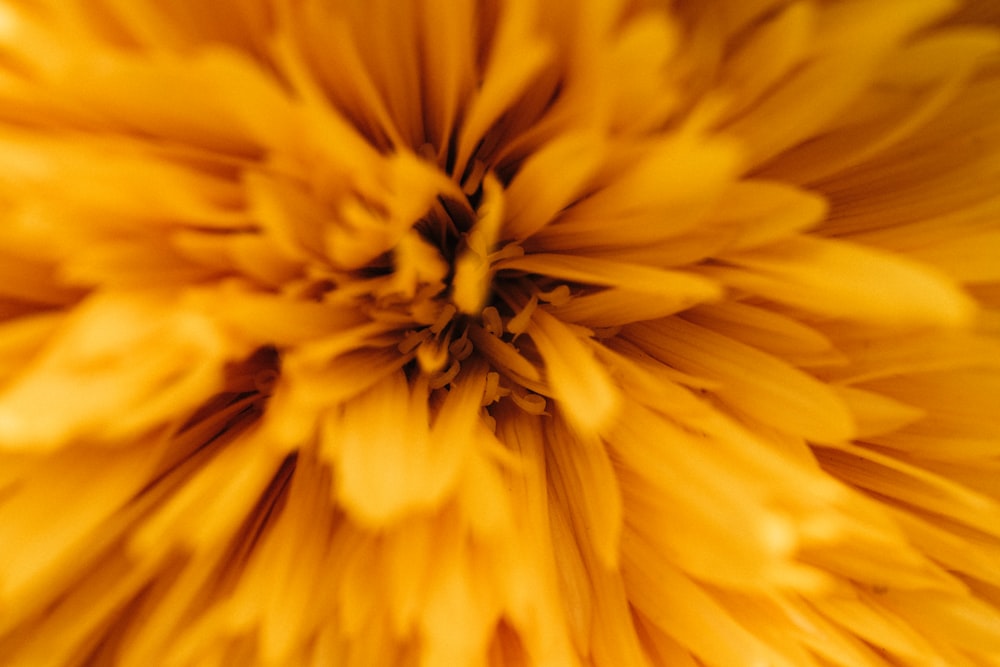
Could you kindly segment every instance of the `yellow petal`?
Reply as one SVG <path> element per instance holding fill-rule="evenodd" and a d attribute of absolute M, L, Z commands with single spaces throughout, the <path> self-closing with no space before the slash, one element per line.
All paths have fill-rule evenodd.
<path fill-rule="evenodd" d="M 715 393 L 724 401 L 772 426 L 817 441 L 840 441 L 850 438 L 854 432 L 854 424 L 850 414 L 840 398 L 825 384 L 761 351 L 677 318 L 673 318 L 650 323 L 629 325 L 624 334 L 653 356 L 684 371 L 721 382 Z"/>
<path fill-rule="evenodd" d="M 575 427 L 586 433 L 593 433 L 613 418 L 621 399 L 620 393 L 605 370 L 585 343 L 579 331 L 572 329 L 544 311 L 537 311 L 527 332 L 536 345 L 545 364 L 546 380 L 560 409 Z"/>
<path fill-rule="evenodd" d="M 969 322 L 976 309 L 972 300 L 944 276 L 927 267 L 906 259 L 860 246 L 831 240 L 800 237 L 753 251 L 725 256 L 725 262 L 735 267 L 706 268 L 704 273 L 725 283 L 801 310 L 837 318 L 851 319 L 889 326 L 916 326 L 923 325 L 958 326 Z"/>

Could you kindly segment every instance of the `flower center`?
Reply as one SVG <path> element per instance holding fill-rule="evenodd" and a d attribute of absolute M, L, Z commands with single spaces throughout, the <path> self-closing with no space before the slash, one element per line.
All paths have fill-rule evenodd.
<path fill-rule="evenodd" d="M 439 196 L 436 205 L 405 234 L 390 254 L 363 270 L 383 283 L 368 313 L 375 320 L 404 322 L 396 349 L 408 358 L 404 367 L 410 378 L 424 376 L 430 389 L 444 388 L 457 378 L 465 363 L 485 363 L 488 367 L 484 405 L 509 397 L 525 410 L 538 413 L 545 409 L 545 399 L 533 392 L 541 388 L 540 362 L 529 337 L 520 338 L 541 298 L 553 299 L 566 290 L 540 295 L 528 278 L 515 273 L 497 278 L 493 265 L 499 260 L 524 254 L 519 244 L 499 239 L 502 211 L 502 186 L 495 176 L 478 174 L 474 188 L 466 178 L 463 200 Z"/>

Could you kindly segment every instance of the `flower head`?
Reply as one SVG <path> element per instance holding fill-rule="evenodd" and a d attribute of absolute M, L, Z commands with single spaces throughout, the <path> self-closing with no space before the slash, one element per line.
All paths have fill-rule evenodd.
<path fill-rule="evenodd" d="M 1000 12 L 985 0 L 960 7 L 948 0 L 699 1 L 350 0 L 3 0 L 0 9 L 0 649 L 8 665 L 783 665 L 986 665 L 1000 662 L 1000 199 L 994 186 L 1000 171 Z"/>

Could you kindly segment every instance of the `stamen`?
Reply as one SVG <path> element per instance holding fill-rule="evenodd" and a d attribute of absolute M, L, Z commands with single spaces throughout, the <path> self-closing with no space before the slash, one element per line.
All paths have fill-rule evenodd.
<path fill-rule="evenodd" d="M 432 376 L 428 383 L 429 389 L 440 389 L 452 382 L 457 376 L 461 368 L 459 361 L 453 360 L 451 365 L 443 372 L 436 375 Z"/>
<path fill-rule="evenodd" d="M 400 353 L 405 355 L 410 353 L 414 350 L 425 340 L 429 337 L 431 333 L 429 329 L 423 329 L 419 331 L 409 331 L 404 335 L 404 339 L 396 346 Z"/>
<path fill-rule="evenodd" d="M 469 357 L 473 351 L 474 347 L 471 341 L 469 340 L 467 332 L 463 332 L 463 334 L 458 338 L 452 341 L 449 347 L 449 351 L 454 359 L 461 361 Z"/>
<path fill-rule="evenodd" d="M 547 404 L 545 398 L 538 394 L 527 392 L 522 389 L 515 389 L 511 392 L 510 397 L 517 406 L 529 414 L 536 415 L 541 415 L 546 414 L 545 409 Z"/>
<path fill-rule="evenodd" d="M 499 389 L 500 377 L 499 372 L 491 371 L 486 374 L 486 384 L 483 397 L 481 404 L 483 406 L 487 406 L 497 401 L 499 397 L 498 390 Z"/>
<path fill-rule="evenodd" d="M 516 315 L 508 320 L 506 327 L 508 332 L 514 335 L 515 338 L 526 330 L 531 320 L 532 315 L 537 307 L 538 303 L 538 296 L 534 294 L 528 302 Z"/>
<path fill-rule="evenodd" d="M 482 318 L 484 329 L 490 334 L 498 337 L 502 335 L 503 331 L 503 324 L 498 309 L 492 305 L 482 310 Z"/>
<path fill-rule="evenodd" d="M 456 314 L 457 310 L 453 304 L 445 304 L 442 308 L 435 322 L 431 325 L 430 330 L 436 335 L 440 333 Z"/>

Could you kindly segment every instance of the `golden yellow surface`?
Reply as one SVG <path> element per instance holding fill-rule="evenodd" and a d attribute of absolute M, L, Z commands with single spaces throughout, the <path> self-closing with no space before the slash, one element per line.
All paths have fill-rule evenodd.
<path fill-rule="evenodd" d="M 0 664 L 4 667 L 398 666 L 431 667 L 998 667 L 1000 656 L 1000 2 L 933 0 L 0 0 Z"/>

